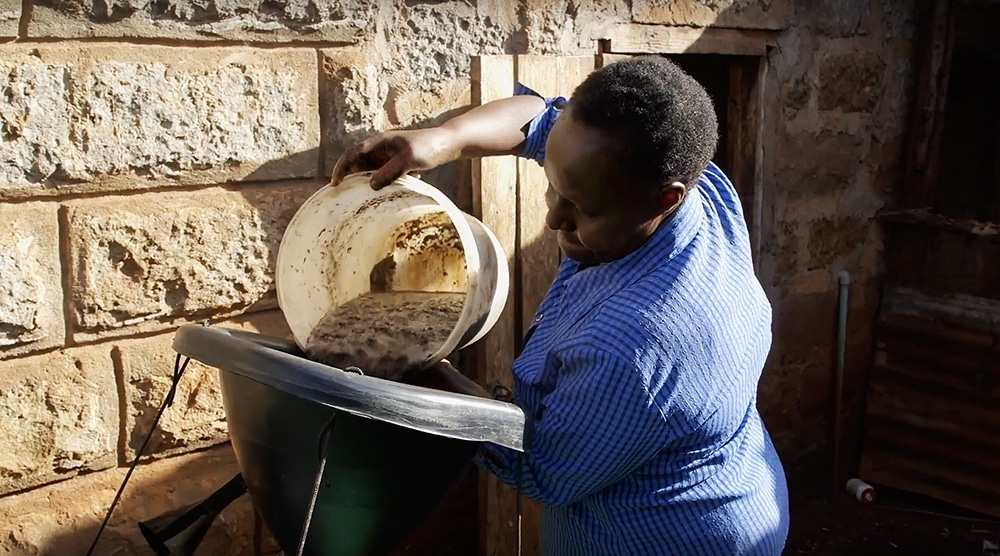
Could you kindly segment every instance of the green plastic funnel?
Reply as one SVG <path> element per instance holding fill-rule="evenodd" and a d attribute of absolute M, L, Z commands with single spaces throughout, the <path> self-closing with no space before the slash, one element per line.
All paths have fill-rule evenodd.
<path fill-rule="evenodd" d="M 410 532 L 437 503 L 460 474 L 480 443 L 487 440 L 520 450 L 525 416 L 513 404 L 351 374 L 301 358 L 292 342 L 237 331 L 189 325 L 179 329 L 174 342 L 175 351 L 220 369 L 223 398 L 232 446 L 255 507 L 286 555 L 295 555 L 320 460 L 320 433 L 336 413 L 326 448 L 327 463 L 303 554 L 319 556 L 373 556 L 386 554 Z"/>

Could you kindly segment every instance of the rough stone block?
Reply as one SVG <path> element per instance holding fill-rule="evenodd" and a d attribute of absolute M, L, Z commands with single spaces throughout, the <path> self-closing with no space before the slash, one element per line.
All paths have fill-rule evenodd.
<path fill-rule="evenodd" d="M 468 74 L 473 55 L 505 54 L 505 44 L 512 39 L 513 29 L 503 27 L 478 11 L 472 2 L 445 2 L 409 3 L 398 8 L 393 15 L 391 33 L 392 56 L 389 68 L 392 83 L 402 90 L 436 90 L 440 83 L 456 78 L 465 78 Z"/>
<path fill-rule="evenodd" d="M 814 28 L 821 35 L 832 38 L 851 37 L 868 34 L 871 17 L 871 3 L 867 0 L 820 0 L 808 2 L 792 2 L 796 9 L 796 21 L 814 22 Z"/>
<path fill-rule="evenodd" d="M 422 127 L 440 124 L 449 119 L 471 109 L 471 84 L 468 78 L 462 77 L 441 82 L 433 91 L 410 90 L 394 91 L 386 108 L 390 122 L 395 126 L 410 127 Z"/>
<path fill-rule="evenodd" d="M 65 328 L 58 242 L 58 227 L 55 204 L 22 203 L 14 205 L 0 205 L 0 359 L 61 345 L 65 338 Z"/>
<path fill-rule="evenodd" d="M 803 75 L 793 81 L 781 82 L 779 86 L 779 93 L 780 99 L 777 104 L 786 118 L 790 120 L 795 118 L 799 112 L 807 108 L 814 91 L 813 87 Z"/>
<path fill-rule="evenodd" d="M 227 430 L 217 372 L 213 369 L 193 360 L 188 365 L 178 385 L 173 404 L 163 414 L 143 455 L 167 455 L 220 443 L 227 440 Z M 131 462 L 149 431 L 156 413 L 170 387 L 176 353 L 170 348 L 173 338 L 173 334 L 118 344 L 112 354 L 120 368 L 124 390 L 124 433 L 121 463 Z"/>
<path fill-rule="evenodd" d="M 285 226 L 305 199 L 323 184 L 315 180 L 233 190 L 210 189 L 192 193 L 157 193 L 120 198 L 86 199 L 68 203 L 64 214 L 69 246 L 73 338 L 78 341 L 166 328 L 177 322 L 208 317 L 225 317 L 248 311 L 274 307 L 273 282 L 275 259 Z"/>
<path fill-rule="evenodd" d="M 839 129 L 835 128 L 782 133 L 776 142 L 776 149 L 780 154 L 780 163 L 776 174 L 778 187 L 790 189 L 786 192 L 789 199 L 796 199 L 841 193 L 855 190 L 859 185 L 859 175 L 870 170 L 866 163 L 871 142 L 871 130 L 861 125 L 846 125 Z"/>
<path fill-rule="evenodd" d="M 805 358 L 808 353 L 817 350 L 832 350 L 834 342 L 825 340 L 831 337 L 836 338 L 837 308 L 839 289 L 832 285 L 827 290 L 808 294 L 791 293 L 772 302 L 774 309 L 774 347 L 779 355 L 787 361 Z"/>
<path fill-rule="evenodd" d="M 22 3 L 20 0 L 0 0 L 0 37 L 16 37 L 18 34 L 19 22 L 21 13 Z"/>
<path fill-rule="evenodd" d="M 120 371 L 125 411 L 122 453 L 124 462 L 131 462 L 149 431 L 156 412 L 170 387 L 176 354 L 172 349 L 173 333 L 139 340 L 125 340 L 117 342 L 112 354 Z M 217 370 L 192 359 L 178 384 L 173 405 L 164 412 L 144 454 L 162 456 L 200 448 L 226 441 L 228 432 Z M 288 337 L 289 333 L 283 316 L 278 310 L 253 315 L 241 320 L 222 322 L 218 326 L 246 330 L 276 337 Z"/>
<path fill-rule="evenodd" d="M 792 2 L 781 0 L 633 0 L 632 5 L 632 16 L 634 21 L 640 23 L 687 25 L 702 27 L 711 26 L 765 29 L 780 29 L 788 26 L 792 15 Z"/>
<path fill-rule="evenodd" d="M 186 0 L 119 0 L 113 3 L 102 0 L 36 0 L 28 30 L 29 36 L 49 38 L 110 37 L 161 38 L 187 40 L 227 40 L 262 42 L 317 41 L 352 43 L 374 34 L 379 6 L 377 2 L 362 0 L 351 1 L 323 0 L 304 2 L 257 0 L 214 1 Z"/>
<path fill-rule="evenodd" d="M 873 11 L 881 10 L 881 21 L 872 25 L 881 30 L 887 39 L 904 38 L 910 43 L 917 33 L 917 23 L 919 16 L 920 4 L 912 2 L 899 2 L 895 0 L 881 0 L 873 3 Z"/>
<path fill-rule="evenodd" d="M 124 467 L 86 475 L 12 496 L 0 498 L 0 523 L 4 523 L 4 533 L 0 538 L 0 555 L 82 555 L 86 553 L 126 472 Z M 201 501 L 239 472 L 232 449 L 227 445 L 203 452 L 151 462 L 137 468 L 94 552 L 99 555 L 142 555 L 153 553 L 135 524 Z M 250 556 L 255 553 L 252 544 L 254 520 L 250 497 L 245 495 L 222 511 L 198 547 L 198 556 Z M 268 531 L 263 528 L 263 554 L 275 554 L 278 549 Z"/>
<path fill-rule="evenodd" d="M 316 175 L 319 135 L 316 55 L 308 50 L 228 48 L 208 49 L 126 45 L 27 46 L 16 44 L 0 46 L 0 90 L 8 91 L 8 97 L 0 106 L 0 198 L 172 185 L 207 184 L 244 180 L 263 181 Z"/>
<path fill-rule="evenodd" d="M 887 65 L 876 52 L 863 51 L 830 52 L 821 59 L 819 69 L 820 81 L 818 89 L 818 106 L 820 110 L 832 110 L 839 109 L 845 112 L 872 112 L 882 96 L 884 88 L 883 77 L 886 73 Z"/>
<path fill-rule="evenodd" d="M 561 55 L 581 55 L 593 54 L 596 41 L 607 36 L 607 32 L 616 23 L 626 23 L 632 20 L 631 0 L 522 0 L 523 27 L 513 34 L 508 44 L 507 52 Z"/>
<path fill-rule="evenodd" d="M 326 176 L 330 176 L 338 158 L 347 148 L 379 131 L 392 127 L 424 127 L 438 124 L 469 109 L 471 102 L 471 92 L 468 78 L 455 78 L 438 83 L 432 92 L 402 87 L 390 88 L 381 70 L 380 56 L 369 51 L 354 49 L 328 49 L 322 51 L 323 88 L 324 92 L 321 110 L 326 147 L 324 155 L 324 171 Z"/>
<path fill-rule="evenodd" d="M 813 222 L 810 229 L 808 242 L 809 262 L 806 270 L 813 270 L 830 267 L 838 258 L 846 254 L 855 252 L 866 244 L 874 225 L 868 218 L 852 217 L 839 218 L 841 219 L 825 218 Z"/>
<path fill-rule="evenodd" d="M 62 479 L 84 470 L 104 469 L 116 464 L 115 447 L 119 429 L 118 398 L 109 347 L 97 346 L 63 351 L 0 363 L 0 445 L 5 446 L 0 452 L 0 494 Z"/>
<path fill-rule="evenodd" d="M 389 126 L 383 107 L 388 94 L 388 84 L 382 77 L 380 55 L 368 50 L 352 49 L 330 49 L 321 51 L 323 102 L 320 108 L 326 145 L 324 156 L 324 171 L 329 177 L 339 156 L 352 145 Z"/>
<path fill-rule="evenodd" d="M 770 298 L 781 293 L 787 288 L 788 276 L 795 274 L 800 265 L 801 251 L 800 226 L 798 221 L 784 219 L 784 215 L 776 217 L 782 219 L 775 222 L 772 238 L 764 246 L 763 254 L 761 258 L 759 276 L 763 284 L 769 288 L 768 294 Z"/>

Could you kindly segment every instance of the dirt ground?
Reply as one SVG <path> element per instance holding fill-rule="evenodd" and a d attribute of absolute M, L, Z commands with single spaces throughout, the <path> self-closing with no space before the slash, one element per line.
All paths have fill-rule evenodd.
<path fill-rule="evenodd" d="M 825 499 L 812 501 L 793 508 L 791 514 L 791 529 L 784 554 L 839 555 L 864 556 L 884 555 L 971 556 L 1000 556 L 1000 519 L 981 515 L 932 500 L 882 488 L 878 492 L 878 500 L 873 505 L 861 505 L 845 494 L 832 503 Z"/>
<path fill-rule="evenodd" d="M 861 505 L 845 493 L 832 503 L 827 498 L 795 503 L 791 509 L 791 525 L 784 555 L 849 556 L 1000 556 L 1000 519 L 981 515 L 930 499 L 884 488 L 878 488 L 878 501 L 871 505 Z M 477 553 L 477 538 L 475 534 L 478 516 L 474 490 L 476 475 L 470 468 L 450 494 L 421 527 L 392 556 L 410 556 L 428 554 L 439 556 L 464 556 Z M 448 546 L 441 547 L 441 539 L 450 539 Z"/>
<path fill-rule="evenodd" d="M 791 528 L 784 555 L 847 556 L 1000 556 L 1000 519 L 978 514 L 926 498 L 879 487 L 877 502 L 871 505 L 860 505 L 845 493 L 832 503 L 826 498 L 794 503 L 791 509 Z M 475 493 L 477 473 L 470 466 L 442 502 L 390 556 L 467 556 L 478 553 L 477 523 L 479 518 Z"/>

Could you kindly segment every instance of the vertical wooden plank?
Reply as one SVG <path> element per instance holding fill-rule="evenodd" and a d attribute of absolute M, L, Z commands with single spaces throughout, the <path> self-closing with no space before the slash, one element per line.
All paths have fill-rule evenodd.
<path fill-rule="evenodd" d="M 729 165 L 729 176 L 739 195 L 754 254 L 755 266 L 759 258 L 756 254 L 759 243 L 759 223 L 760 196 L 758 176 L 762 158 L 761 145 L 762 109 L 763 105 L 761 96 L 763 84 L 761 68 L 767 58 L 751 57 L 733 57 L 729 64 L 729 88 L 726 121 L 719 124 L 728 126 L 725 159 Z"/>
<path fill-rule="evenodd" d="M 938 165 L 951 63 L 952 47 L 954 40 L 954 19 L 951 13 L 949 0 L 928 0 L 929 10 L 924 16 L 923 51 L 914 118 L 911 131 L 901 204 L 903 208 L 931 208 L 935 195 L 938 173 Z M 917 284 L 921 281 L 928 247 L 932 237 L 932 232 L 915 228 L 894 247 L 898 251 L 897 268 L 890 269 L 890 273 L 910 283 Z"/>
<path fill-rule="evenodd" d="M 548 182 L 542 167 L 532 160 L 518 159 L 519 216 L 519 247 L 522 331 L 526 332 L 558 269 L 560 255 L 555 235 L 545 224 L 546 208 L 544 197 Z M 520 55 L 517 61 L 517 80 L 546 97 L 562 96 L 569 98 L 576 87 L 594 70 L 595 60 L 594 56 L 560 57 L 529 55 Z"/>
<path fill-rule="evenodd" d="M 754 152 L 753 194 L 752 215 L 747 216 L 751 228 L 750 233 L 752 254 L 755 273 L 759 274 L 760 268 L 764 219 L 763 212 L 765 204 L 764 197 L 764 157 L 763 150 L 765 113 L 764 115 L 766 77 L 768 69 L 768 57 L 758 59 L 756 69 L 757 75 L 753 91 L 754 108 L 752 112 L 754 120 L 755 147 Z M 766 206 L 773 206 L 769 201 Z"/>
<path fill-rule="evenodd" d="M 517 165 L 514 157 L 488 157 L 472 161 L 472 194 L 475 214 L 493 231 L 507 255 L 511 272 L 510 281 L 514 286 L 517 277 L 514 273 L 518 252 L 516 224 L 517 220 Z M 486 556 L 504 556 L 517 553 L 517 526 L 516 497 L 514 491 L 490 474 L 483 472 L 480 476 L 480 552 Z M 502 384 L 512 388 L 511 371 L 516 350 L 517 308 L 514 288 L 512 286 L 504 312 L 496 324 L 480 343 L 476 358 L 480 366 L 477 372 L 481 385 Z M 511 55 L 473 57 L 471 70 L 473 105 L 481 105 L 494 100 L 511 96 L 514 89 L 514 59 Z"/>
<path fill-rule="evenodd" d="M 740 198 L 748 227 L 751 225 L 750 214 L 753 195 L 752 182 L 755 144 L 755 137 L 752 131 L 753 122 L 749 120 L 753 116 L 751 90 L 757 73 L 751 70 L 744 59 L 735 58 L 729 61 L 729 88 L 725 123 L 720 121 L 720 126 L 726 126 L 728 138 L 726 145 L 725 159 L 729 164 L 729 176 L 735 187 Z"/>
<path fill-rule="evenodd" d="M 943 135 L 944 117 L 950 73 L 952 48 L 954 40 L 954 18 L 951 12 L 949 0 L 934 0 L 931 13 L 926 14 L 924 35 L 925 41 L 909 154 L 907 180 L 902 204 L 906 208 L 926 208 L 933 203 L 938 174 L 938 164 L 940 157 L 940 143 Z"/>
<path fill-rule="evenodd" d="M 526 332 L 558 269 L 560 254 L 555 235 L 544 223 L 547 211 L 544 196 L 548 181 L 542 167 L 532 160 L 518 159 L 518 227 L 521 330 Z M 569 98 L 574 90 L 595 67 L 595 56 L 561 57 L 523 55 L 518 57 L 516 67 L 517 80 L 546 97 L 562 96 Z M 523 498 L 522 503 L 522 555 L 537 556 L 541 553 L 538 545 L 541 507 L 536 503 Z"/>

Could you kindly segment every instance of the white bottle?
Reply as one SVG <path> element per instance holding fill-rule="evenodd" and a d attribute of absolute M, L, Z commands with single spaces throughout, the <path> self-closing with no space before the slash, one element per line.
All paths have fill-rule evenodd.
<path fill-rule="evenodd" d="M 871 485 L 858 478 L 852 478 L 847 482 L 846 487 L 847 492 L 854 496 L 857 500 L 863 504 L 870 504 L 875 502 L 876 498 L 876 493 L 874 487 Z"/>

